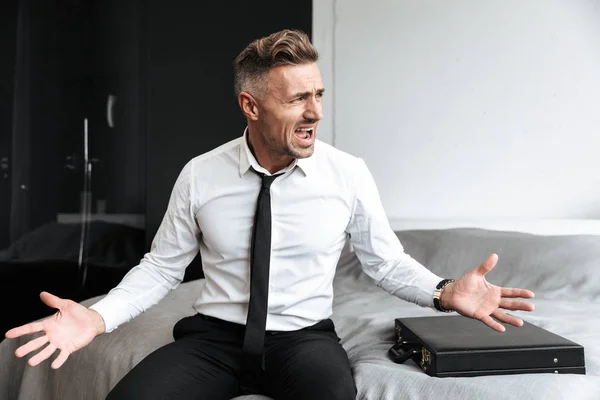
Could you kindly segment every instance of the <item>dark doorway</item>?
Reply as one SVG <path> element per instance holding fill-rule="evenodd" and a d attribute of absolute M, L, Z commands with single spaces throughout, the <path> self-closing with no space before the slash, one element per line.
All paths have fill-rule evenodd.
<path fill-rule="evenodd" d="M 0 20 L 0 154 L 0 294 L 0 301 L 15 301 L 7 295 L 16 288 L 21 311 L 17 320 L 4 320 L 0 330 L 52 313 L 37 297 L 44 290 L 76 301 L 109 291 L 144 256 L 163 217 L 175 179 L 186 161 L 241 135 L 245 125 L 233 92 L 233 59 L 252 40 L 285 28 L 301 29 L 311 35 L 312 0 L 289 2 L 265 0 L 259 2 L 176 0 L 168 2 L 154 0 L 16 0 L 2 2 Z M 200 257 L 186 271 L 185 281 L 202 277 Z"/>

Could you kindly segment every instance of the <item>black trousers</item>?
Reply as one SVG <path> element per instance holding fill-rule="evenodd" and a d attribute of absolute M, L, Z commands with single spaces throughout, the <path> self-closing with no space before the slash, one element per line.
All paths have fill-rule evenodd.
<path fill-rule="evenodd" d="M 241 360 L 244 326 L 198 314 L 181 320 L 175 325 L 173 333 L 175 341 L 158 349 L 146 357 L 123 378 L 108 395 L 108 400 L 135 399 L 175 399 L 179 400 L 190 399 L 226 400 L 245 394 L 263 394 L 275 399 L 294 400 L 299 399 L 322 400 L 355 400 L 356 389 L 346 352 L 341 346 L 332 321 L 328 319 L 302 330 L 287 332 L 267 332 L 265 339 L 265 370 L 260 373 L 250 393 L 240 387 Z"/>

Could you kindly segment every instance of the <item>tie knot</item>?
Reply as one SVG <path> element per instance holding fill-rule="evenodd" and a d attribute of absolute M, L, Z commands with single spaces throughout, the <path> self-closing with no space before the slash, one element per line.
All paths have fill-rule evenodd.
<path fill-rule="evenodd" d="M 269 189 L 274 180 L 278 177 L 284 173 L 280 173 L 275 175 L 267 175 L 261 172 L 260 172 L 253 168 L 250 169 L 262 178 L 262 188 L 264 188 Z"/>
<path fill-rule="evenodd" d="M 262 188 L 264 188 L 269 189 L 271 185 L 276 178 L 282 174 L 272 175 L 267 175 L 260 173 L 259 174 L 261 175 L 262 179 Z"/>

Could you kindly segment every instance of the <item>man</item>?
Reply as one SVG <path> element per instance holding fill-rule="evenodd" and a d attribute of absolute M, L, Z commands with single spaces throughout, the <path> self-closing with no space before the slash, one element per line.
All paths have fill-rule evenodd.
<path fill-rule="evenodd" d="M 520 326 L 523 321 L 500 310 L 533 310 L 532 303 L 509 299 L 534 297 L 528 290 L 499 288 L 486 282 L 485 276 L 498 262 L 495 253 L 456 282 L 439 278 L 406 254 L 388 223 L 373 179 L 363 161 L 316 140 L 318 122 L 323 118 L 321 100 L 324 90 L 317 62 L 318 55 L 305 33 L 285 30 L 252 42 L 235 60 L 235 87 L 239 105 L 248 123 L 243 136 L 190 161 L 181 172 L 173 188 L 168 208 L 149 252 L 105 298 L 88 308 L 43 292 L 40 297 L 47 305 L 60 309 L 55 316 L 11 330 L 5 335 L 10 338 L 42 331 L 46 334 L 20 347 L 15 354 L 20 357 L 47 344 L 29 363 L 34 366 L 61 350 L 51 367 L 59 368 L 71 353 L 86 346 L 95 336 L 109 332 L 155 304 L 182 281 L 185 269 L 200 250 L 206 278 L 195 305 L 196 315 L 180 320 L 173 329 L 175 341 L 153 352 L 124 377 L 110 393 L 109 399 L 228 399 L 244 393 L 261 392 L 278 399 L 352 399 L 357 396 L 350 366 L 331 320 L 334 270 L 345 241 L 349 238 L 365 270 L 385 290 L 405 300 L 444 311 L 453 310 L 502 332 L 504 328 L 498 321 Z"/>

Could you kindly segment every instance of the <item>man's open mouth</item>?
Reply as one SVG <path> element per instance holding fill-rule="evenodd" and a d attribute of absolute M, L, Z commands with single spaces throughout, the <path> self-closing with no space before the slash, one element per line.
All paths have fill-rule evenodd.
<path fill-rule="evenodd" d="M 298 138 L 303 139 L 310 139 L 312 136 L 314 131 L 314 127 L 309 127 L 311 128 L 299 128 L 295 130 L 295 134 Z"/>

